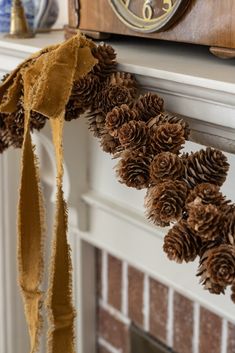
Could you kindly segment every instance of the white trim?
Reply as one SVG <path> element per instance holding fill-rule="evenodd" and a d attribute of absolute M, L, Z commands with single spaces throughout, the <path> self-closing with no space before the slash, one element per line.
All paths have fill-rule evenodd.
<path fill-rule="evenodd" d="M 122 303 L 121 310 L 124 316 L 127 316 L 128 314 L 128 264 L 126 261 L 122 261 Z"/>
<path fill-rule="evenodd" d="M 174 328 L 174 292 L 173 288 L 169 287 L 168 292 L 168 304 L 167 323 L 167 344 L 169 347 L 173 347 L 173 343 L 174 331 L 173 326 Z"/>
<path fill-rule="evenodd" d="M 102 253 L 102 267 L 101 265 L 102 271 L 102 299 L 104 303 L 107 303 L 108 301 L 108 256 L 107 252 L 103 250 Z"/>
<path fill-rule="evenodd" d="M 1 320 L 0 327 L 0 352 L 9 351 L 9 348 L 7 344 L 7 326 L 6 322 L 8 319 L 7 312 L 6 307 L 7 309 L 6 280 L 7 270 L 5 266 L 6 262 L 5 256 L 6 256 L 5 250 L 6 248 L 5 244 L 6 228 L 5 220 L 6 222 L 5 209 L 5 202 L 7 202 L 5 195 L 6 190 L 4 180 L 5 182 L 4 173 L 4 160 L 5 156 L 0 156 L 0 199 L 1 203 L 0 214 L 0 317 L 5 319 Z"/>
<path fill-rule="evenodd" d="M 227 353 L 228 334 L 228 323 L 226 319 L 223 319 L 222 323 L 222 327 L 221 342 L 221 353 Z"/>
<path fill-rule="evenodd" d="M 114 347 L 104 339 L 101 337 L 98 338 L 98 343 L 108 351 L 111 353 L 122 353 L 122 349 L 118 349 Z"/>
<path fill-rule="evenodd" d="M 144 276 L 144 281 L 143 298 L 143 308 L 144 324 L 143 326 L 145 331 L 148 332 L 149 330 L 149 318 L 150 300 L 149 283 L 149 277 L 146 273 Z"/>
<path fill-rule="evenodd" d="M 126 325 L 128 325 L 130 324 L 130 320 L 129 318 L 125 316 L 120 312 L 116 309 L 110 305 L 106 303 L 102 300 L 99 300 L 99 303 L 100 307 L 104 309 L 111 315 L 116 319 Z"/>
<path fill-rule="evenodd" d="M 199 334 L 200 316 L 200 307 L 198 303 L 196 302 L 194 302 L 194 310 L 193 327 L 193 353 L 199 353 Z"/>

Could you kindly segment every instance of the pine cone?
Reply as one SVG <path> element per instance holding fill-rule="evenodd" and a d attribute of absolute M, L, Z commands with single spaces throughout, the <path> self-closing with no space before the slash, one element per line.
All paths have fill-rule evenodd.
<path fill-rule="evenodd" d="M 189 195 L 186 201 L 186 204 L 190 204 L 192 202 L 196 199 L 201 201 L 204 205 L 212 204 L 216 206 L 222 207 L 226 207 L 228 205 L 229 201 L 228 202 L 220 191 L 220 189 L 218 185 L 207 183 L 202 183 L 197 185 L 194 189 L 190 191 Z"/>
<path fill-rule="evenodd" d="M 95 137 L 99 137 L 99 139 L 102 135 L 102 134 L 106 133 L 105 128 L 105 114 L 101 111 L 94 111 L 92 112 L 88 112 L 87 115 L 88 127 Z"/>
<path fill-rule="evenodd" d="M 130 105 L 133 101 L 135 97 L 135 91 L 132 90 L 134 89 L 129 89 L 128 87 L 121 85 L 115 85 L 117 86 L 109 85 L 111 86 L 106 86 L 106 88 L 100 91 L 97 97 L 96 101 L 92 102 L 94 103 L 94 107 L 102 111 L 107 114 L 110 111 L 115 107 L 117 106 L 118 107 L 124 104 Z"/>
<path fill-rule="evenodd" d="M 194 202 L 188 205 L 189 214 L 188 221 L 189 226 L 200 236 L 203 241 L 214 240 L 218 237 L 222 237 L 223 235 L 224 222 L 223 213 L 215 206 L 211 204 L 205 205 L 196 199 Z"/>
<path fill-rule="evenodd" d="M 120 182 L 125 184 L 129 187 L 132 187 L 138 189 L 142 189 L 148 187 L 149 183 L 149 168 L 151 160 L 147 155 L 139 150 L 134 151 L 126 151 L 116 166 L 116 174 Z"/>
<path fill-rule="evenodd" d="M 230 205 L 226 214 L 224 224 L 224 231 L 226 235 L 226 241 L 228 244 L 235 245 L 235 207 L 234 205 Z"/>
<path fill-rule="evenodd" d="M 99 77 L 93 74 L 87 74 L 86 76 L 74 82 L 70 98 L 72 101 L 76 102 L 76 107 L 81 107 L 79 108 L 87 109 L 93 106 L 93 102 L 95 101 L 97 96 L 100 89 L 100 82 Z"/>
<path fill-rule="evenodd" d="M 205 252 L 200 261 L 200 267 L 199 265 L 198 275 L 201 276 L 201 281 L 204 285 L 208 281 L 219 286 L 224 287 L 233 283 L 235 279 L 235 250 L 234 246 L 225 244 L 221 244 L 221 245 Z"/>
<path fill-rule="evenodd" d="M 66 106 L 65 115 L 65 120 L 68 121 L 74 120 L 79 118 L 85 112 L 85 108 L 83 107 L 77 107 L 77 103 L 76 100 L 74 100 L 70 99 L 67 104 Z"/>
<path fill-rule="evenodd" d="M 130 90 L 134 90 L 134 92 L 133 96 L 136 96 L 137 92 L 137 82 L 135 78 L 132 74 L 125 72 L 115 72 L 106 80 L 106 84 L 108 85 L 115 86 L 120 85 L 130 89 Z"/>
<path fill-rule="evenodd" d="M 145 199 L 145 204 L 147 211 L 147 217 L 157 225 L 162 226 L 167 226 L 170 222 L 174 221 L 178 221 L 182 216 L 183 209 L 187 195 L 187 187 L 185 183 L 181 181 L 174 181 L 170 180 L 159 184 L 155 186 L 150 187 L 147 192 Z"/>
<path fill-rule="evenodd" d="M 180 149 L 181 149 L 185 141 L 184 136 L 184 131 L 181 125 L 179 124 L 173 124 L 165 123 L 167 124 L 160 125 L 151 137 L 152 137 L 152 145 L 157 147 L 155 147 L 156 152 L 160 150 L 161 152 L 167 151 L 178 154 Z"/>
<path fill-rule="evenodd" d="M 109 45 L 105 44 L 102 44 L 97 47 L 92 48 L 92 54 L 97 60 L 98 58 L 98 63 L 93 67 L 92 73 L 102 78 L 102 79 L 105 78 L 110 75 L 114 72 L 116 71 L 117 62 L 116 61 L 116 54 L 113 48 Z"/>
<path fill-rule="evenodd" d="M 118 132 L 118 130 L 123 124 L 128 122 L 132 120 L 137 120 L 138 118 L 137 113 L 134 109 L 130 109 L 129 105 L 124 104 L 119 107 L 116 107 L 112 109 L 112 111 L 107 114 L 105 126 L 111 136 L 117 136 Z"/>
<path fill-rule="evenodd" d="M 163 250 L 167 255 L 169 259 L 177 262 L 178 263 L 194 261 L 199 252 L 201 245 L 201 239 L 194 233 L 192 231 L 187 225 L 187 221 L 181 219 L 178 223 L 173 226 L 165 237 L 164 240 Z"/>
<path fill-rule="evenodd" d="M 167 112 L 162 112 L 156 116 L 149 119 L 147 124 L 149 128 L 153 131 L 154 131 L 161 125 L 166 123 L 173 124 L 180 124 L 182 127 L 184 131 L 184 138 L 187 140 L 190 134 L 190 129 L 188 123 L 184 121 L 181 117 L 177 116 L 174 115 Z"/>
<path fill-rule="evenodd" d="M 118 139 L 118 138 L 112 136 L 107 132 L 105 133 L 103 133 L 100 139 L 100 143 L 101 147 L 104 152 L 109 153 L 114 155 L 122 150 L 122 146 L 121 148 L 120 143 Z"/>
<path fill-rule="evenodd" d="M 150 173 L 151 181 L 155 183 L 157 183 L 162 180 L 169 179 L 174 179 L 172 180 L 178 179 L 183 175 L 184 171 L 184 165 L 181 159 L 176 155 L 172 153 L 168 152 L 163 152 L 159 154 L 155 156 L 155 157 L 151 163 L 150 169 Z"/>
<path fill-rule="evenodd" d="M 10 147 L 12 143 L 11 144 L 11 140 L 8 133 L 5 129 L 0 129 L 0 154 L 4 152 L 6 149 Z"/>
<path fill-rule="evenodd" d="M 146 145 L 149 139 L 148 129 L 143 121 L 135 121 L 133 120 L 127 123 L 126 123 L 119 129 L 118 133 L 118 137 L 121 144 L 123 146 L 126 148 L 138 149 Z"/>
<path fill-rule="evenodd" d="M 185 179 L 190 187 L 194 187 L 200 183 L 206 182 L 214 184 L 221 186 L 226 179 L 227 173 L 229 169 L 229 165 L 227 161 L 227 157 L 220 151 L 209 147 L 205 150 L 201 150 L 191 154 L 188 158 L 186 163 L 185 174 Z"/>
<path fill-rule="evenodd" d="M 47 119 L 45 116 L 37 112 L 33 111 L 31 111 L 30 116 L 30 127 L 33 131 L 35 128 L 38 132 L 39 131 L 45 126 Z"/>
<path fill-rule="evenodd" d="M 147 121 L 151 118 L 154 117 L 163 111 L 164 102 L 165 101 L 156 94 L 150 93 L 148 93 L 144 95 L 139 97 L 134 106 L 134 107 L 137 111 L 140 117 L 143 121 Z"/>
<path fill-rule="evenodd" d="M 234 282 L 231 287 L 231 299 L 233 302 L 234 304 L 235 302 L 235 282 Z"/>

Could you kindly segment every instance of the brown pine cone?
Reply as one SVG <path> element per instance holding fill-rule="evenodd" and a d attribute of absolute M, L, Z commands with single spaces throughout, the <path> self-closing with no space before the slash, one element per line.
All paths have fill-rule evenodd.
<path fill-rule="evenodd" d="M 161 152 L 167 151 L 178 154 L 183 145 L 185 141 L 184 136 L 184 131 L 181 125 L 179 124 L 171 124 L 167 123 L 162 125 L 160 125 L 154 132 L 152 136 L 151 134 L 153 148 L 155 145 L 156 147 L 155 148 L 156 152 L 160 150 Z"/>
<path fill-rule="evenodd" d="M 157 225 L 162 226 L 166 226 L 171 223 L 169 222 L 178 221 L 182 216 L 183 209 L 187 195 L 187 188 L 186 184 L 182 181 L 174 181 L 170 180 L 161 183 L 155 186 L 150 187 L 147 192 L 145 199 L 145 204 L 147 217 Z"/>
<path fill-rule="evenodd" d="M 93 74 L 87 74 L 86 76 L 74 82 L 71 94 L 70 99 L 71 100 L 76 103 L 76 107 L 81 107 L 79 108 L 87 109 L 93 106 L 93 102 L 95 101 L 101 86 L 99 77 Z"/>
<path fill-rule="evenodd" d="M 161 125 L 166 123 L 175 124 L 180 124 L 182 127 L 184 131 L 184 138 L 187 140 L 190 134 L 190 129 L 188 123 L 181 118 L 180 116 L 176 116 L 168 112 L 162 112 L 156 116 L 149 119 L 147 123 L 148 127 L 153 131 L 154 131 Z"/>
<path fill-rule="evenodd" d="M 105 44 L 102 44 L 93 48 L 92 49 L 92 54 L 97 60 L 98 58 L 98 63 L 93 67 L 92 73 L 102 78 L 102 79 L 105 78 L 110 75 L 114 72 L 116 71 L 117 62 L 116 59 L 116 54 L 113 48 L 109 45 Z"/>
<path fill-rule="evenodd" d="M 33 111 L 31 111 L 30 116 L 30 127 L 33 131 L 35 128 L 38 132 L 39 131 L 45 126 L 47 119 L 45 116 L 37 112 Z"/>
<path fill-rule="evenodd" d="M 220 191 L 220 189 L 218 185 L 207 183 L 200 183 L 202 184 L 198 184 L 195 188 L 191 190 L 188 197 L 186 201 L 186 204 L 190 204 L 192 202 L 196 199 L 201 201 L 203 205 L 204 204 L 212 204 L 216 206 L 225 207 L 228 205 L 229 201 L 226 200 L 226 199 Z"/>
<path fill-rule="evenodd" d="M 102 134 L 106 133 L 105 128 L 105 114 L 101 111 L 91 111 L 93 112 L 88 112 L 86 116 L 87 117 L 88 125 L 89 130 L 92 132 L 95 137 L 99 137 L 99 139 L 102 135 Z"/>
<path fill-rule="evenodd" d="M 7 130 L 3 129 L 0 129 L 0 154 L 4 152 L 7 148 L 9 148 L 12 144 L 10 137 Z"/>
<path fill-rule="evenodd" d="M 106 80 L 106 84 L 108 85 L 115 86 L 120 85 L 126 87 L 135 91 L 134 97 L 137 93 L 137 82 L 135 78 L 132 74 L 125 72 L 115 72 Z"/>
<path fill-rule="evenodd" d="M 100 143 L 101 147 L 104 152 L 109 153 L 114 155 L 122 150 L 122 146 L 121 148 L 120 143 L 118 139 L 118 138 L 112 136 L 107 132 L 105 133 L 103 133 L 100 139 Z"/>
<path fill-rule="evenodd" d="M 120 142 L 123 147 L 127 148 L 138 149 L 146 145 L 149 139 L 148 129 L 143 121 L 135 121 L 133 120 L 129 122 L 122 125 L 118 132 L 118 137 Z"/>
<path fill-rule="evenodd" d="M 234 304 L 235 302 L 235 282 L 234 282 L 231 287 L 231 299 L 233 302 Z"/>
<path fill-rule="evenodd" d="M 148 155 L 138 150 L 135 151 L 125 151 L 122 156 L 122 157 L 116 166 L 116 175 L 120 182 L 125 184 L 129 187 L 132 187 L 138 189 L 142 189 L 148 187 L 149 183 L 149 168 L 151 159 Z"/>
<path fill-rule="evenodd" d="M 157 183 L 161 181 L 161 180 L 170 179 L 174 180 L 177 179 L 181 178 L 184 172 L 184 165 L 181 159 L 176 155 L 172 153 L 168 152 L 162 152 L 154 157 L 153 161 L 151 162 L 150 169 L 150 174 L 151 180 L 153 183 Z"/>
<path fill-rule="evenodd" d="M 65 120 L 68 121 L 74 120 L 79 118 L 85 112 L 85 108 L 83 107 L 77 107 L 77 103 L 76 100 L 74 100 L 70 99 L 67 104 L 66 106 L 65 115 Z"/>
<path fill-rule="evenodd" d="M 208 280 L 217 285 L 224 287 L 233 283 L 235 279 L 235 249 L 233 245 L 222 244 L 217 247 L 212 249 L 205 252 L 200 261 L 200 267 L 199 265 L 198 275 L 201 276 L 201 281 L 204 285 Z"/>
<path fill-rule="evenodd" d="M 226 235 L 226 241 L 228 244 L 235 245 L 235 205 L 230 205 L 228 208 L 228 210 L 225 216 L 224 227 L 224 231 Z"/>
<path fill-rule="evenodd" d="M 101 110 L 106 114 L 111 111 L 114 107 L 118 107 L 124 104 L 130 105 L 133 101 L 135 98 L 135 92 L 134 90 L 122 85 L 110 85 L 100 91 L 95 101 L 93 102 L 95 107 L 99 110 Z"/>
<path fill-rule="evenodd" d="M 211 204 L 203 205 L 200 200 L 198 202 L 197 198 L 195 201 L 188 205 L 188 212 L 189 216 L 188 219 L 188 223 L 189 227 L 196 231 L 203 241 L 214 240 L 218 237 L 223 237 L 224 219 L 223 214 L 220 209 L 215 206 Z"/>
<path fill-rule="evenodd" d="M 148 93 L 144 95 L 139 97 L 134 106 L 134 107 L 137 111 L 140 117 L 143 121 L 147 121 L 151 118 L 154 117 L 163 111 L 164 104 L 164 100 L 157 95 L 157 94 L 152 93 Z"/>
<path fill-rule="evenodd" d="M 123 124 L 128 122 L 132 120 L 138 120 L 138 116 L 136 111 L 125 104 L 124 104 L 119 107 L 116 107 L 112 109 L 112 111 L 107 114 L 105 126 L 111 136 L 117 136 L 118 132 L 118 130 Z"/>
<path fill-rule="evenodd" d="M 197 184 L 201 183 L 206 182 L 214 184 L 221 186 L 226 179 L 227 173 L 229 169 L 229 165 L 227 161 L 227 157 L 220 151 L 207 146 L 206 150 L 201 150 L 196 152 L 189 155 L 186 162 L 185 175 L 185 179 L 188 184 L 191 188 L 195 187 Z"/>
<path fill-rule="evenodd" d="M 167 255 L 169 259 L 177 262 L 178 263 L 194 261 L 199 253 L 201 245 L 201 240 L 188 226 L 186 220 L 181 220 L 173 226 L 165 237 L 164 240 L 163 250 Z"/>

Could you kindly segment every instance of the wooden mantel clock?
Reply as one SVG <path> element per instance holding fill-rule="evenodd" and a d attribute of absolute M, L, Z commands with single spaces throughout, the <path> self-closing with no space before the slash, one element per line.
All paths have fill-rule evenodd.
<path fill-rule="evenodd" d="M 164 40 L 205 45 L 210 46 L 210 51 L 216 55 L 224 58 L 235 57 L 235 0 L 94 0 L 69 0 L 69 25 L 66 29 L 68 33 L 78 28 L 94 37 L 98 34 L 103 35 L 112 33 L 126 35 L 154 38 Z"/>

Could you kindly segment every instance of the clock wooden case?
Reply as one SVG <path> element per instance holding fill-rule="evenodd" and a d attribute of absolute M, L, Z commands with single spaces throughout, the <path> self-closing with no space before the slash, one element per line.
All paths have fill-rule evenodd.
<path fill-rule="evenodd" d="M 160 39 L 165 40 L 206 45 L 210 47 L 210 51 L 216 55 L 224 58 L 235 57 L 235 0 L 69 0 L 69 25 L 66 29 L 68 35 L 78 28 L 94 37 L 113 33 L 118 34 Z"/>

